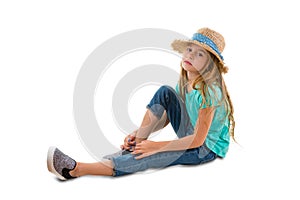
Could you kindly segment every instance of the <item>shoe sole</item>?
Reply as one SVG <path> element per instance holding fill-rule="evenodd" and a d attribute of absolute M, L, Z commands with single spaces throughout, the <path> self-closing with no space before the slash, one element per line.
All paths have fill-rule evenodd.
<path fill-rule="evenodd" d="M 57 172 L 55 168 L 54 167 L 53 162 L 53 158 L 56 147 L 51 147 L 48 149 L 47 160 L 47 165 L 48 171 L 53 173 L 54 174 L 61 180 L 66 180 L 66 178 L 65 178 Z"/>

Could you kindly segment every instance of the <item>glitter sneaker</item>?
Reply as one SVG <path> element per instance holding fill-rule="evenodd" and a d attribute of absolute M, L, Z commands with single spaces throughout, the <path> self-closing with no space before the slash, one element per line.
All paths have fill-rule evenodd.
<path fill-rule="evenodd" d="M 50 147 L 48 151 L 47 160 L 47 164 L 48 170 L 54 174 L 61 180 L 65 180 L 75 178 L 77 177 L 73 177 L 68 173 L 76 167 L 76 161 L 63 153 L 57 148 L 55 147 Z"/>

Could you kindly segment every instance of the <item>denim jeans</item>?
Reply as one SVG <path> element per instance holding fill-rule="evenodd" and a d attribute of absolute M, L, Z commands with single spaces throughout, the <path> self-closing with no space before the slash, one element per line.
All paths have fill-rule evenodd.
<path fill-rule="evenodd" d="M 199 146 L 201 147 L 186 150 L 178 151 L 174 151 L 162 152 L 137 160 L 134 155 L 130 154 L 114 157 L 112 159 L 114 166 L 114 176 L 119 176 L 129 174 L 148 169 L 153 168 L 163 168 L 174 165 L 195 165 L 205 163 L 214 160 L 218 156 L 209 149 L 205 145 Z M 177 136 L 180 138 L 193 134 L 194 129 L 191 123 L 184 103 L 180 96 L 176 93 L 174 89 L 168 86 L 161 86 L 158 90 L 154 95 L 147 107 L 159 120 L 165 111 L 170 122 Z"/>

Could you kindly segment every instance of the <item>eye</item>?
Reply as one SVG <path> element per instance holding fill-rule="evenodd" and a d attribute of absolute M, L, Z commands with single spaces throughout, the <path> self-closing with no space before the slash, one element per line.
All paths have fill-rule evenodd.
<path fill-rule="evenodd" d="M 198 56 L 201 57 L 204 55 L 202 53 L 198 53 Z"/>
<path fill-rule="evenodd" d="M 192 48 L 191 47 L 187 47 L 186 51 L 188 52 L 192 52 Z"/>

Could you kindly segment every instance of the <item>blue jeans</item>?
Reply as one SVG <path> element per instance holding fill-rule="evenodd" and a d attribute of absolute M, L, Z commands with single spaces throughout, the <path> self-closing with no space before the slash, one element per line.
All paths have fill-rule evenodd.
<path fill-rule="evenodd" d="M 135 155 L 128 154 L 112 158 L 114 165 L 114 176 L 119 176 L 129 174 L 148 169 L 153 168 L 163 168 L 174 165 L 195 165 L 205 163 L 214 160 L 218 156 L 204 145 L 197 148 L 179 151 L 171 151 L 158 153 L 138 160 L 135 159 Z M 165 111 L 170 122 L 179 139 L 180 138 L 193 134 L 194 129 L 191 123 L 184 103 L 180 97 L 175 91 L 174 89 L 168 86 L 161 86 L 158 90 L 154 95 L 147 107 L 159 120 Z"/>

